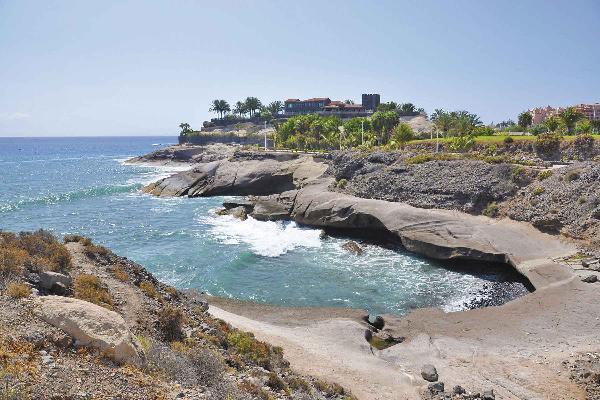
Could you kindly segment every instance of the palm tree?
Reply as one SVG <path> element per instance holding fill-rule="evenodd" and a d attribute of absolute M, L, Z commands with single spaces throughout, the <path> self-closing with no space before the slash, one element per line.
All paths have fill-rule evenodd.
<path fill-rule="evenodd" d="M 190 124 L 186 123 L 182 123 L 178 126 L 181 128 L 181 135 L 185 135 L 192 130 Z"/>
<path fill-rule="evenodd" d="M 415 105 L 411 103 L 402 103 L 404 104 L 400 104 L 397 108 L 397 111 L 402 115 L 410 115 L 414 113 L 415 113 L 416 109 Z"/>
<path fill-rule="evenodd" d="M 446 136 L 452 125 L 452 119 L 449 112 L 442 109 L 435 109 L 434 113 L 431 115 L 431 119 L 434 123 L 437 129 L 442 132 L 443 135 Z"/>
<path fill-rule="evenodd" d="M 282 102 L 280 101 L 273 101 L 267 106 L 267 110 L 274 116 L 276 116 L 283 110 L 284 106 Z"/>
<path fill-rule="evenodd" d="M 345 101 L 344 99 L 344 104 L 351 105 L 355 104 L 353 100 L 347 99 Z"/>
<path fill-rule="evenodd" d="M 227 112 L 231 111 L 229 103 L 225 100 L 220 100 L 216 99 L 215 101 L 214 99 L 210 108 L 209 111 L 219 114 L 221 120 L 224 116 Z"/>
<path fill-rule="evenodd" d="M 247 97 L 244 104 L 246 108 L 250 114 L 250 118 L 252 118 L 257 110 L 261 110 L 262 104 L 258 98 L 254 97 Z"/>
<path fill-rule="evenodd" d="M 243 117 L 247 112 L 247 110 L 244 103 L 240 101 L 237 101 L 235 106 L 233 110 L 233 112 L 241 117 Z"/>
<path fill-rule="evenodd" d="M 567 132 L 570 133 L 572 132 L 577 122 L 584 117 L 575 107 L 568 107 L 559 114 L 559 118 L 563 121 L 567 129 Z"/>

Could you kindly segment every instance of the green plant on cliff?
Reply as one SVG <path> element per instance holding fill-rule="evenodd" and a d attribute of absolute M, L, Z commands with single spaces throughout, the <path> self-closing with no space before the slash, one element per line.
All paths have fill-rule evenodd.
<path fill-rule="evenodd" d="M 556 153 L 560 150 L 560 144 L 562 140 L 562 136 L 558 134 L 554 133 L 548 133 L 537 136 L 535 141 L 534 146 L 537 153 L 545 155 Z"/>
<path fill-rule="evenodd" d="M 414 132 L 412 128 L 409 124 L 401 122 L 394 128 L 390 142 L 388 144 L 390 148 L 397 149 L 401 148 L 405 144 L 411 140 L 413 140 L 415 136 Z"/>
<path fill-rule="evenodd" d="M 583 115 L 574 107 L 568 107 L 559 113 L 559 117 L 564 123 L 568 133 L 572 133 L 577 122 L 583 118 Z"/>
<path fill-rule="evenodd" d="M 451 151 L 460 152 L 466 151 L 472 148 L 475 144 L 475 138 L 471 135 L 464 135 L 452 137 L 448 144 L 448 147 Z"/>

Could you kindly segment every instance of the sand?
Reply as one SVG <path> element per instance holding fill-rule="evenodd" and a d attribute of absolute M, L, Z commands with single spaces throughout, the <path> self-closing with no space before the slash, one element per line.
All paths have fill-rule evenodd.
<path fill-rule="evenodd" d="M 360 399 L 419 399 L 427 383 L 420 376 L 420 367 L 427 362 L 435 365 L 448 391 L 457 383 L 473 393 L 493 388 L 497 399 L 585 399 L 585 392 L 571 381 L 562 362 L 581 353 L 599 351 L 600 307 L 600 283 L 590 284 L 581 282 L 580 276 L 574 275 L 572 279 L 540 290 L 501 306 L 445 314 L 437 309 L 417 310 L 404 317 L 385 316 L 387 329 L 395 336 L 406 336 L 405 342 L 372 354 L 363 337 L 365 326 L 361 319 L 364 312 L 357 310 L 276 307 L 212 298 L 209 312 L 238 328 L 252 332 L 260 339 L 282 347 L 293 368 L 301 372 L 339 383 L 350 390 Z"/>

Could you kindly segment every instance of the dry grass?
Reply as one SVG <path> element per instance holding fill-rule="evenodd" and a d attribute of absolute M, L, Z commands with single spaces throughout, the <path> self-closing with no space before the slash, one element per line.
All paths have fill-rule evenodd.
<path fill-rule="evenodd" d="M 142 281 L 139 287 L 145 294 L 152 298 L 156 300 L 162 300 L 162 297 L 159 292 L 155 285 L 151 282 L 146 280 Z"/>
<path fill-rule="evenodd" d="M 111 270 L 112 274 L 116 277 L 115 278 L 122 282 L 127 282 L 129 279 L 129 274 L 125 271 L 121 265 L 117 264 Z"/>
<path fill-rule="evenodd" d="M 0 232 L 0 275 L 4 276 L 7 274 L 20 274 L 24 266 L 31 265 L 47 270 L 66 272 L 71 268 L 72 264 L 70 253 L 49 231 L 39 230 L 35 232 L 22 232 L 17 235 L 12 233 Z"/>
<path fill-rule="evenodd" d="M 63 239 L 65 243 L 74 242 L 76 242 L 80 243 L 85 246 L 88 246 L 92 244 L 92 240 L 89 238 L 84 236 L 78 235 L 65 235 Z"/>
<path fill-rule="evenodd" d="M 16 282 L 12 282 L 7 286 L 6 293 L 9 297 L 20 299 L 21 298 L 25 298 L 31 295 L 32 292 L 30 287 L 24 283 Z"/>
<path fill-rule="evenodd" d="M 87 301 L 106 308 L 112 310 L 114 309 L 114 300 L 105 285 L 103 285 L 99 277 L 93 275 L 83 274 L 75 279 L 74 287 L 75 297 L 79 299 Z"/>

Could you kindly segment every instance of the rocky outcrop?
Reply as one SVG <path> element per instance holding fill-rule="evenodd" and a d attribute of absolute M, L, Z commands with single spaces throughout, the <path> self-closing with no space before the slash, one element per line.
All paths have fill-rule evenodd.
<path fill-rule="evenodd" d="M 48 323 L 64 331 L 75 340 L 76 345 L 89 346 L 99 349 L 102 353 L 120 363 L 128 363 L 136 365 L 142 365 L 144 361 L 144 354 L 141 346 L 126 324 L 124 319 L 118 313 L 79 299 L 57 296 L 39 297 L 37 311 L 42 319 Z"/>
<path fill-rule="evenodd" d="M 159 196 L 185 196 L 194 197 L 220 195 L 266 195 L 283 192 L 303 186 L 315 180 L 325 172 L 327 166 L 320 162 L 314 161 L 312 157 L 303 157 L 281 162 L 274 159 L 253 159 L 237 161 L 221 160 L 199 165 L 188 171 L 181 172 L 145 187 L 143 191 Z"/>
<path fill-rule="evenodd" d="M 290 218 L 300 223 L 311 226 L 343 229 L 384 234 L 395 238 L 408 250 L 429 257 L 439 259 L 466 259 L 490 262 L 509 263 L 529 279 L 536 288 L 543 287 L 555 282 L 569 279 L 571 274 L 555 262 L 554 258 L 568 255 L 575 252 L 574 246 L 562 242 L 556 238 L 538 231 L 527 224 L 506 220 L 496 220 L 481 216 L 473 216 L 455 211 L 443 210 L 429 210 L 412 207 L 406 204 L 370 199 L 363 199 L 327 190 L 332 181 L 324 180 L 318 184 L 310 185 L 297 191 L 293 197 L 288 194 L 286 199 L 294 198 Z M 254 209 L 262 207 L 262 199 L 258 198 Z M 267 203 L 275 201 L 272 196 L 266 199 Z"/>
<path fill-rule="evenodd" d="M 213 144 L 205 146 L 191 145 L 178 145 L 166 147 L 142 156 L 131 158 L 126 163 L 141 163 L 157 165 L 188 164 L 205 163 L 228 158 L 232 156 L 236 150 L 235 147 L 221 144 Z"/>

